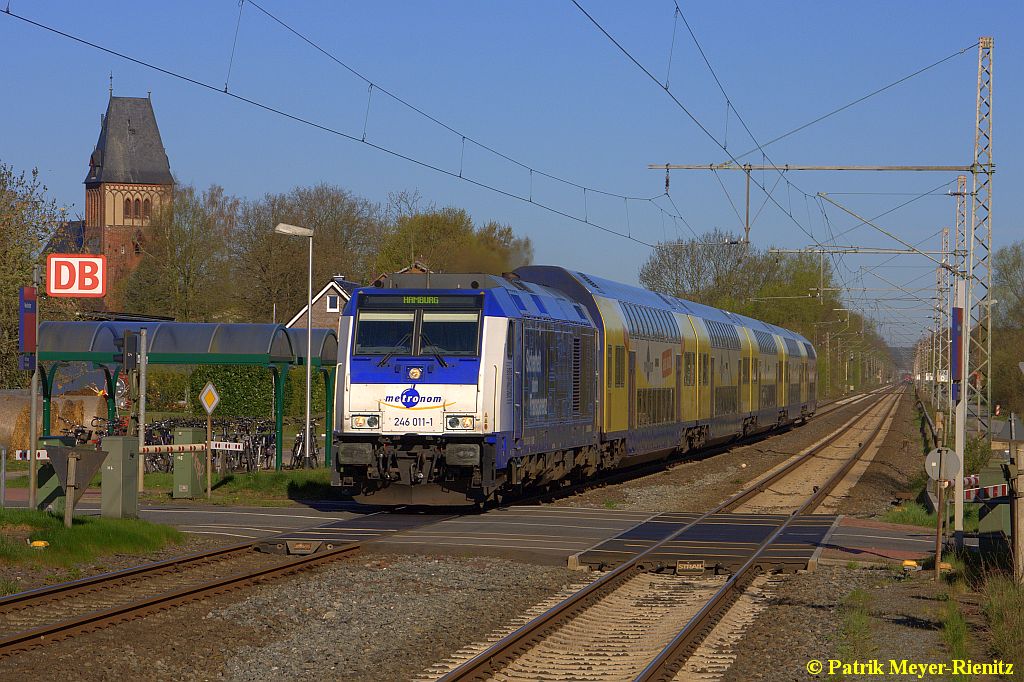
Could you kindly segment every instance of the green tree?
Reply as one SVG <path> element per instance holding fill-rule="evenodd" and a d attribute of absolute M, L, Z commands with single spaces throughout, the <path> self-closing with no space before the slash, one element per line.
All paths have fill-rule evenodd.
<path fill-rule="evenodd" d="M 999 249 L 994 255 L 993 287 L 992 298 L 997 302 L 993 309 L 991 376 L 993 402 L 1002 406 L 1004 415 L 1012 411 L 1024 415 L 1024 375 L 1019 368 L 1019 363 L 1024 361 L 1024 319 L 1024 242 L 1016 242 Z"/>
<path fill-rule="evenodd" d="M 479 272 L 499 274 L 530 263 L 533 255 L 532 243 L 525 237 L 517 237 L 510 226 L 492 222 L 476 227 L 465 209 L 446 207 L 439 209 L 434 208 L 400 215 L 384 236 L 376 260 L 375 268 L 378 273 L 394 272 L 417 260 L 438 272 Z"/>
<path fill-rule="evenodd" d="M 0 262 L 0 388 L 15 388 L 27 385 L 30 375 L 17 369 L 18 328 L 18 287 L 31 285 L 33 267 L 41 262 L 43 250 L 58 224 L 60 217 L 55 201 L 47 195 L 47 189 L 40 180 L 38 170 L 34 169 L 30 173 L 17 172 L 13 167 L 0 163 L 0 243 L 4 252 Z M 40 296 L 40 306 L 46 320 L 56 307 Z"/>

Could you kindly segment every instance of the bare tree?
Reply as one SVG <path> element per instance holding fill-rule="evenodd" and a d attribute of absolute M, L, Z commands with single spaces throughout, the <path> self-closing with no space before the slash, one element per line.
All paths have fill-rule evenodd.
<path fill-rule="evenodd" d="M 307 250 L 304 241 L 274 234 L 273 227 L 281 222 L 313 228 L 314 232 L 314 286 L 319 288 L 330 276 L 343 275 L 354 281 L 367 281 L 374 275 L 373 268 L 384 228 L 383 211 L 378 205 L 358 197 L 339 187 L 321 184 L 311 187 L 298 187 L 285 194 L 270 194 L 242 206 L 232 242 L 236 307 L 233 314 L 240 320 L 270 321 L 275 303 L 280 315 L 290 315 L 306 303 Z"/>
<path fill-rule="evenodd" d="M 188 186 L 176 188 L 173 204 L 159 212 L 148 230 L 143 246 L 143 258 L 139 266 L 130 276 L 124 293 L 127 310 L 146 314 L 167 315 L 183 321 L 203 321 L 230 319 L 224 312 L 230 302 L 231 277 L 228 268 L 227 244 L 235 230 L 239 203 L 236 198 L 226 195 L 221 187 L 215 185 L 201 193 Z"/>

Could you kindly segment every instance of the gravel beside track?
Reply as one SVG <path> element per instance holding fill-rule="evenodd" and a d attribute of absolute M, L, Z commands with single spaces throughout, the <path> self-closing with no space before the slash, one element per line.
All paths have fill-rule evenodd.
<path fill-rule="evenodd" d="M 847 497 L 838 506 L 838 513 L 863 517 L 881 515 L 890 509 L 900 493 L 915 492 L 924 476 L 922 448 L 913 393 L 909 390 L 901 399 L 891 426 L 871 464 Z"/>
<path fill-rule="evenodd" d="M 363 554 L 289 579 L 262 585 L 246 593 L 238 591 L 38 648 L 0 661 L 0 678 L 63 682 L 68 679 L 93 680 L 407 680 L 452 651 L 480 638 L 565 586 L 580 582 L 580 573 L 489 558 L 462 558 Z"/>
<path fill-rule="evenodd" d="M 566 620 L 554 625 L 541 639 L 529 638 L 520 644 L 515 658 L 488 678 L 498 682 L 533 682 L 537 680 L 587 680 L 593 682 L 627 680 L 634 679 L 725 581 L 724 577 L 690 577 L 640 572 Z M 470 658 L 481 653 L 511 630 L 506 627 L 430 669 L 419 680 L 436 679 Z"/>
<path fill-rule="evenodd" d="M 701 512 L 711 508 L 752 480 L 829 434 L 867 406 L 867 402 L 860 401 L 842 407 L 822 416 L 812 418 L 808 423 L 766 438 L 753 444 L 734 447 L 726 451 L 699 459 L 685 460 L 664 471 L 625 482 L 594 489 L 553 502 L 556 506 L 599 507 L 638 511 L 665 512 L 680 511 Z"/>
<path fill-rule="evenodd" d="M 564 586 L 579 581 L 580 573 L 558 568 L 536 566 L 494 558 L 438 558 L 418 556 L 365 555 L 287 584 L 263 586 L 243 601 L 211 611 L 210 618 L 254 628 L 264 634 L 263 646 L 241 648 L 226 662 L 225 677 L 232 680 L 408 680 L 430 664 L 482 636 Z"/>
<path fill-rule="evenodd" d="M 850 459 L 865 446 L 860 457 L 874 455 L 875 444 L 880 442 L 897 397 L 887 396 L 873 406 L 837 440 L 829 443 L 780 479 L 767 486 L 759 494 L 735 508 L 734 512 L 766 514 L 788 513 L 837 474 Z M 822 513 L 835 513 L 828 503 L 834 493 L 830 493 L 816 510 Z M 880 427 L 884 430 L 876 437 L 872 436 Z"/>
<path fill-rule="evenodd" d="M 921 662 L 942 662 L 950 658 L 942 643 L 939 610 L 943 603 L 936 596 L 944 587 L 937 587 L 922 572 L 906 580 L 897 580 L 897 573 L 887 570 L 853 569 L 825 566 L 815 572 L 779 576 L 768 591 L 767 606 L 760 612 L 742 640 L 731 645 L 728 655 L 736 659 L 720 679 L 729 682 L 768 680 L 772 682 L 805 681 L 811 678 L 804 666 L 812 659 L 850 658 L 843 635 L 843 602 L 852 590 L 861 589 L 868 593 L 872 619 L 868 628 L 868 656 L 860 655 L 859 659 L 874 658 L 882 661 L 905 659 Z"/>

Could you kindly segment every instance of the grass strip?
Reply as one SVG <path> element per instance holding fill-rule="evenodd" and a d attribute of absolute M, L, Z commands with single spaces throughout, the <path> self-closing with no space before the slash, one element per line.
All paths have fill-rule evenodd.
<path fill-rule="evenodd" d="M 293 500 L 319 500 L 338 499 L 338 492 L 330 484 L 331 470 L 324 468 L 309 470 L 262 471 L 249 473 L 234 473 L 221 477 L 214 475 L 211 502 L 215 504 L 264 506 L 286 504 Z M 170 500 L 173 487 L 173 474 L 154 473 L 145 475 L 145 500 L 157 502 Z M 205 501 L 205 490 L 198 500 Z"/>
<path fill-rule="evenodd" d="M 923 505 L 917 502 L 905 502 L 893 508 L 885 513 L 882 518 L 883 521 L 896 524 L 935 528 L 936 524 L 936 514 L 927 510 Z M 979 517 L 978 505 L 969 503 L 964 505 L 964 528 L 966 532 L 974 532 L 978 531 Z"/>
<path fill-rule="evenodd" d="M 940 616 L 942 627 L 942 638 L 945 643 L 951 660 L 956 659 L 965 660 L 969 658 L 968 641 L 968 625 L 961 611 L 955 595 L 948 595 Z M 970 676 L 955 675 L 953 679 L 962 680 L 969 680 Z"/>
<path fill-rule="evenodd" d="M 873 641 L 871 629 L 871 618 L 869 607 L 871 596 L 868 592 L 862 589 L 855 589 L 846 596 L 841 607 L 842 628 L 840 634 L 841 639 L 836 658 L 846 661 L 862 661 L 872 659 L 878 648 Z"/>
<path fill-rule="evenodd" d="M 215 473 L 212 485 L 212 503 L 225 505 L 242 504 L 257 506 L 271 506 L 287 504 L 294 500 L 319 500 L 338 499 L 338 492 L 330 484 L 331 470 L 324 468 L 308 470 L 263 471 L 248 473 L 234 473 L 221 477 Z M 153 472 L 144 475 L 145 492 L 141 499 L 147 502 L 165 502 L 171 500 L 174 478 L 172 473 Z M 29 481 L 28 475 L 7 480 L 8 488 L 27 488 Z M 98 473 L 89 484 L 91 488 L 101 489 L 101 477 Z M 205 482 L 201 499 L 205 502 Z"/>
<path fill-rule="evenodd" d="M 135 519 L 111 519 L 95 517 L 76 517 L 71 528 L 64 527 L 62 518 L 47 512 L 18 509 L 2 509 L 0 513 L 0 564 L 29 563 L 70 568 L 77 564 L 90 562 L 103 555 L 116 554 L 145 554 L 182 541 L 185 535 L 172 527 Z M 32 549 L 28 542 L 42 539 L 50 544 L 46 549 Z"/>
<path fill-rule="evenodd" d="M 1024 670 L 1024 587 L 1015 584 L 1011 578 L 1005 575 L 992 574 L 986 579 L 981 589 L 983 600 L 983 610 L 989 625 L 989 639 L 992 652 L 996 658 L 1013 663 L 1015 670 Z"/>

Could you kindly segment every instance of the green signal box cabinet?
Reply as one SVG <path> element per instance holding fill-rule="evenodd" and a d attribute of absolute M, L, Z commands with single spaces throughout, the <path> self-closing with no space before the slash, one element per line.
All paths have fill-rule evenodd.
<path fill-rule="evenodd" d="M 104 518 L 134 518 L 138 516 L 138 436 L 105 436 L 102 443 L 104 449 L 109 453 L 102 466 L 102 492 L 101 513 Z"/>
<path fill-rule="evenodd" d="M 172 497 L 176 499 L 192 499 L 202 496 L 205 491 L 203 476 L 205 469 L 205 452 L 174 453 L 173 462 L 173 488 Z M 192 428 L 179 428 L 174 431 L 174 445 L 206 443 L 206 429 Z"/>
<path fill-rule="evenodd" d="M 1009 547 L 1009 542 L 1011 522 L 1009 504 L 983 504 L 979 510 L 979 527 L 978 536 L 980 549 L 987 552 L 1001 551 Z M 1003 466 L 1010 460 L 994 453 L 990 464 L 982 468 L 979 473 L 981 487 L 1003 484 L 1008 482 L 1004 474 Z"/>

